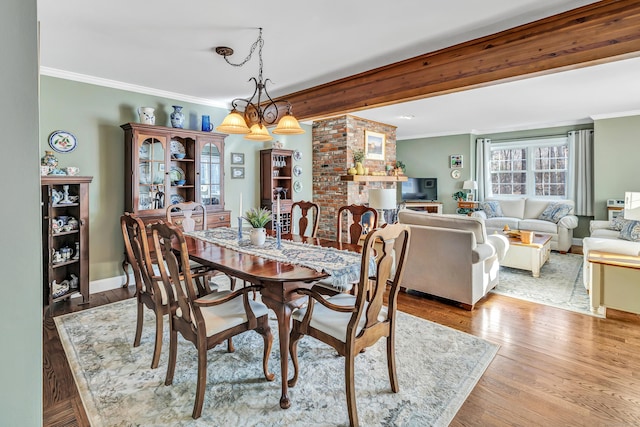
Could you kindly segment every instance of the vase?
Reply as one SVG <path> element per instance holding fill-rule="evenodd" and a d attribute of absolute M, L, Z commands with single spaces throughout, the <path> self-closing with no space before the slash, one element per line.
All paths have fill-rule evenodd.
<path fill-rule="evenodd" d="M 139 116 L 139 121 L 143 124 L 154 125 L 155 121 L 154 108 L 150 107 L 139 107 L 137 111 Z"/>
<path fill-rule="evenodd" d="M 252 228 L 249 233 L 250 240 L 251 244 L 257 246 L 263 246 L 266 240 L 266 229 L 264 228 Z"/>
<path fill-rule="evenodd" d="M 176 105 L 172 106 L 174 110 L 170 115 L 171 123 L 172 127 L 177 128 L 183 128 L 184 118 L 184 113 L 182 113 L 182 106 L 174 106 Z"/>
<path fill-rule="evenodd" d="M 54 151 L 45 151 L 45 155 L 41 158 L 41 165 L 44 166 L 48 166 L 51 170 L 55 169 L 58 164 L 58 161 L 53 152 Z"/>

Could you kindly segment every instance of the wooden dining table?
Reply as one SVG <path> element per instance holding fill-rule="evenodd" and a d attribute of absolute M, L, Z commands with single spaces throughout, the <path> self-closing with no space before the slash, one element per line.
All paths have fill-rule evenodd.
<path fill-rule="evenodd" d="M 290 319 L 292 311 L 304 302 L 303 296 L 294 291 L 299 288 L 311 288 L 318 280 L 328 277 L 328 273 L 319 271 L 305 266 L 291 264 L 241 252 L 228 248 L 191 236 L 185 235 L 186 242 L 190 259 L 236 278 L 261 286 L 261 297 L 264 304 L 275 313 L 278 324 L 279 348 L 280 349 L 282 393 L 280 400 L 280 407 L 284 409 L 289 408 L 291 404 L 288 395 L 288 353 L 290 328 Z M 345 243 L 319 238 L 313 238 L 287 234 L 282 236 L 283 239 L 329 248 L 361 253 L 362 247 L 356 244 Z"/>

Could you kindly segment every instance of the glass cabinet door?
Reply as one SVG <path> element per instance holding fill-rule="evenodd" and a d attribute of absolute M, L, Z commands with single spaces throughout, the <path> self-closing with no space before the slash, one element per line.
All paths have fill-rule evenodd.
<path fill-rule="evenodd" d="M 163 209 L 165 206 L 164 193 L 165 195 L 165 143 L 157 138 L 151 137 L 142 139 L 139 148 L 139 164 L 138 203 L 138 210 Z"/>
<path fill-rule="evenodd" d="M 202 147 L 200 155 L 200 190 L 201 200 L 204 205 L 221 205 L 221 184 L 222 176 L 220 168 L 220 152 L 217 146 L 212 143 L 205 143 Z"/>

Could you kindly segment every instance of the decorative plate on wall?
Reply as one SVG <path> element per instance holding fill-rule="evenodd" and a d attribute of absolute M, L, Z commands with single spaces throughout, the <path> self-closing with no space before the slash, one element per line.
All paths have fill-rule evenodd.
<path fill-rule="evenodd" d="M 302 183 L 299 181 L 295 181 L 294 183 L 294 187 L 293 187 L 295 192 L 297 193 L 301 191 L 302 191 Z"/>
<path fill-rule="evenodd" d="M 451 177 L 455 179 L 459 179 L 461 175 L 461 172 L 459 170 L 455 169 L 451 171 Z"/>
<path fill-rule="evenodd" d="M 299 165 L 295 165 L 293 169 L 294 176 L 300 176 L 302 173 L 302 169 Z"/>
<path fill-rule="evenodd" d="M 300 161 L 302 158 L 302 153 L 300 151 L 296 150 L 295 150 L 293 154 L 293 158 L 297 161 Z"/>
<path fill-rule="evenodd" d="M 75 136 L 69 132 L 59 130 L 52 133 L 49 138 L 49 144 L 51 148 L 57 152 L 62 153 L 67 153 L 73 151 L 77 146 L 77 140 Z"/>

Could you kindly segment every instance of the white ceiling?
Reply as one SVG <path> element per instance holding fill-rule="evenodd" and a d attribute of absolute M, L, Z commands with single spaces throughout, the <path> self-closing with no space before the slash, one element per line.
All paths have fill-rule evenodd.
<path fill-rule="evenodd" d="M 273 97 L 289 93 L 499 31 L 590 3 L 584 0 L 559 0 L 542 2 L 537 0 L 406 0 L 399 2 L 384 0 L 328 0 L 312 3 L 289 0 L 269 1 L 217 2 L 209 0 L 135 2 L 120 0 L 89 2 L 85 0 L 39 0 L 41 67 L 44 74 L 162 95 L 227 108 L 232 98 L 249 96 L 254 89 L 248 78 L 258 75 L 257 55 L 241 68 L 232 67 L 212 50 L 217 46 L 230 46 L 237 52 L 229 60 L 241 63 L 258 35 L 258 27 L 264 27 L 264 77 L 274 81 L 267 88 Z M 397 139 L 461 133 L 485 133 L 586 122 L 591 116 L 617 114 L 640 109 L 640 58 L 612 63 L 508 83 L 355 113 L 362 117 L 398 126 Z M 410 120 L 398 118 L 405 115 L 415 116 Z"/>

